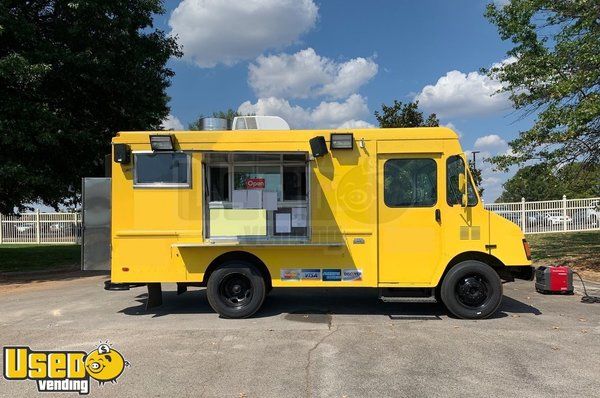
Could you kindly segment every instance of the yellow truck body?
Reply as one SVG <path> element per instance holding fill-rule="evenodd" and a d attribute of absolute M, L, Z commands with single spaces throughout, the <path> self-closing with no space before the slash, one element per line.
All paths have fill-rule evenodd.
<path fill-rule="evenodd" d="M 120 132 L 113 140 L 113 145 L 124 144 L 132 152 L 129 163 L 112 162 L 111 280 L 116 283 L 206 283 L 209 275 L 222 261 L 240 256 L 257 260 L 270 287 L 328 287 L 433 288 L 439 285 L 444 274 L 453 264 L 470 259 L 485 262 L 500 273 L 531 264 L 524 248 L 524 234 L 517 225 L 485 209 L 469 175 L 469 206 L 449 199 L 456 197 L 455 176 L 450 176 L 450 165 L 464 166 L 465 159 L 456 133 L 446 127 L 430 128 L 268 131 L 204 131 Z M 237 236 L 213 240 L 208 229 L 215 231 L 253 228 L 263 235 L 264 209 L 214 209 L 208 207 L 213 186 L 206 176 L 214 159 L 251 158 L 255 155 L 278 158 L 281 172 L 266 174 L 267 183 L 278 178 L 283 182 L 275 190 L 286 184 L 285 159 L 306 156 L 306 199 L 301 210 L 276 216 L 277 228 L 290 233 L 280 236 L 275 232 L 264 239 Z M 149 137 L 154 135 L 170 135 L 175 151 L 186 158 L 184 184 L 139 184 L 139 175 L 147 171 L 135 169 L 153 155 Z M 330 149 L 324 156 L 312 157 L 309 140 L 322 135 L 329 145 L 331 133 L 351 133 L 352 149 Z M 307 219 L 298 221 L 300 236 L 291 235 L 290 220 L 299 214 Z M 236 172 L 236 164 L 210 169 L 210 174 Z M 235 187 L 229 187 L 221 194 L 230 196 Z M 246 179 L 262 185 L 265 179 Z M 260 219 L 261 228 L 255 227 L 253 218 Z M 286 202 L 279 196 L 278 207 Z"/>

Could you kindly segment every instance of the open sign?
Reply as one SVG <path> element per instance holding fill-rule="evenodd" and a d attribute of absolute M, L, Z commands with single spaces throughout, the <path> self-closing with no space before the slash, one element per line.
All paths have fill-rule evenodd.
<path fill-rule="evenodd" d="M 264 189 L 265 187 L 265 179 L 263 178 L 251 178 L 246 180 L 245 185 L 246 189 Z"/>

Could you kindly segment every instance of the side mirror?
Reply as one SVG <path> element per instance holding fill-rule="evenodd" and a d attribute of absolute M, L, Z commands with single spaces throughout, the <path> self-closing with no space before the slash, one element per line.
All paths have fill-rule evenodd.
<path fill-rule="evenodd" d="M 459 173 L 458 180 L 458 188 L 460 193 L 465 194 L 466 192 L 466 177 L 464 173 Z"/>
<path fill-rule="evenodd" d="M 458 186 L 459 191 L 461 194 L 461 206 L 463 207 L 467 207 L 468 203 L 467 188 L 467 184 L 466 177 L 465 173 L 460 173 L 459 175 L 458 182 L 459 188 Z"/>

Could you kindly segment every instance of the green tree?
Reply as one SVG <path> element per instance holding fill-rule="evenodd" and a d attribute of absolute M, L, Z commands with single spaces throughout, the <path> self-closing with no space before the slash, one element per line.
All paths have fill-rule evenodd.
<path fill-rule="evenodd" d="M 104 155 L 110 152 L 110 138 L 119 130 L 141 130 L 158 128 L 168 113 L 166 89 L 173 72 L 165 66 L 169 58 L 181 55 L 175 40 L 152 26 L 153 15 L 164 11 L 160 0 L 71 1 L 0 1 L 0 212 L 12 213 L 14 208 L 23 209 L 25 203 L 40 202 L 56 207 L 60 204 L 72 204 L 78 200 L 82 177 L 102 175 Z"/>
<path fill-rule="evenodd" d="M 518 170 L 515 175 L 506 181 L 503 185 L 503 192 L 496 201 L 499 202 L 515 202 L 520 201 L 524 197 L 527 201 L 557 199 L 562 196 L 560 189 L 560 184 L 556 176 L 551 172 L 551 168 L 543 164 L 538 164 L 531 166 L 526 166 Z"/>
<path fill-rule="evenodd" d="M 225 111 L 216 111 L 212 113 L 211 117 L 227 119 L 231 123 L 235 117 L 242 116 L 246 116 L 230 108 Z M 189 130 L 201 130 L 201 121 L 205 116 L 201 114 L 196 119 L 196 120 L 188 125 Z"/>
<path fill-rule="evenodd" d="M 421 127 L 435 127 L 439 126 L 439 121 L 435 114 L 431 114 L 425 119 L 423 114 L 418 107 L 418 101 L 413 102 L 409 102 L 405 104 L 400 101 L 394 100 L 393 106 L 382 105 L 381 114 L 379 111 L 375 111 L 375 116 L 381 128 Z"/>
<path fill-rule="evenodd" d="M 506 6 L 489 4 L 485 16 L 497 26 L 502 39 L 511 41 L 514 46 L 508 53 L 510 61 L 489 69 L 489 75 L 500 80 L 504 87 L 501 91 L 508 92 L 516 109 L 524 111 L 524 115 L 536 114 L 534 125 L 510 143 L 513 153 L 496 157 L 492 160 L 498 168 L 503 169 L 532 160 L 552 167 L 576 162 L 581 163 L 582 172 L 591 173 L 600 160 L 600 17 L 600 2 L 596 0 L 512 0 Z"/>
<path fill-rule="evenodd" d="M 578 198 L 595 197 L 600 196 L 600 164 L 588 165 L 579 162 L 575 162 L 564 166 L 557 170 L 557 174 L 558 178 L 562 185 L 563 189 L 562 195 L 563 194 L 570 198 Z"/>
<path fill-rule="evenodd" d="M 543 200 L 556 200 L 565 195 L 569 198 L 580 198 L 600 196 L 600 165 L 593 166 L 591 172 L 589 166 L 579 162 L 562 166 L 559 170 L 543 163 L 523 167 L 512 177 L 503 184 L 503 192 L 496 202 L 509 202 L 520 201 L 523 197 L 528 201 Z"/>

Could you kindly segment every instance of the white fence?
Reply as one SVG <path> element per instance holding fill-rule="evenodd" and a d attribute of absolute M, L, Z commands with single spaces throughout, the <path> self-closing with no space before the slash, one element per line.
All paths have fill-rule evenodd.
<path fill-rule="evenodd" d="M 564 195 L 562 200 L 540 201 L 527 202 L 523 198 L 521 202 L 484 204 L 486 209 L 493 211 L 520 226 L 525 234 L 600 230 L 600 197 L 583 199 L 567 199 Z"/>
<path fill-rule="evenodd" d="M 485 208 L 495 212 L 520 226 L 526 234 L 577 231 L 600 230 L 600 197 L 583 199 L 567 199 L 564 195 L 562 200 L 526 202 L 523 198 L 521 202 L 484 204 Z M 81 214 L 77 212 L 69 213 L 44 213 L 37 212 L 8 216 L 0 214 L 0 244 L 69 244 L 80 243 L 82 227 Z"/>
<path fill-rule="evenodd" d="M 81 217 L 80 213 L 44 213 L 36 212 L 34 213 L 25 213 L 17 216 L 13 215 L 8 216 L 0 214 L 0 244 L 72 244 L 80 242 L 81 234 Z"/>

